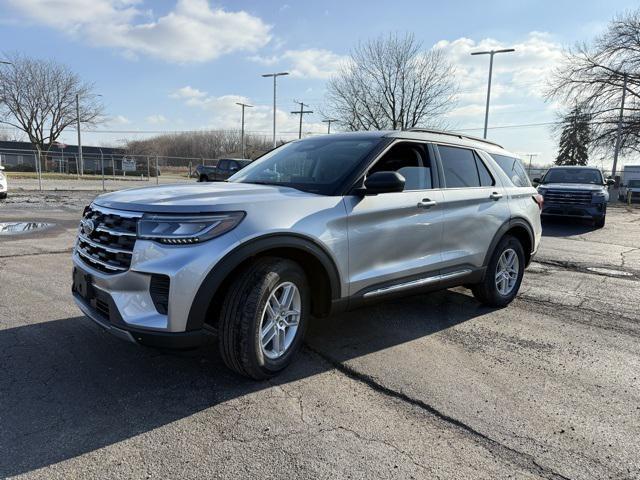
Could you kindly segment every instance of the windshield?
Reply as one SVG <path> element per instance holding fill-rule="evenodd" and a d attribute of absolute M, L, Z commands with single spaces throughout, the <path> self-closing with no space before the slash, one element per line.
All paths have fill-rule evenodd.
<path fill-rule="evenodd" d="M 638 179 L 634 180 L 630 180 L 628 183 L 628 187 L 635 188 L 640 188 L 640 180 Z"/>
<path fill-rule="evenodd" d="M 563 183 L 586 184 L 595 184 L 602 185 L 604 182 L 600 171 L 593 169 L 565 168 L 553 168 L 548 171 L 543 178 L 541 183 L 545 184 L 552 183 Z"/>
<path fill-rule="evenodd" d="M 313 193 L 331 195 L 345 178 L 381 141 L 380 137 L 366 137 L 350 136 L 342 137 L 322 136 L 288 143 L 266 154 L 231 177 L 228 182 L 265 184 L 286 186 Z"/>

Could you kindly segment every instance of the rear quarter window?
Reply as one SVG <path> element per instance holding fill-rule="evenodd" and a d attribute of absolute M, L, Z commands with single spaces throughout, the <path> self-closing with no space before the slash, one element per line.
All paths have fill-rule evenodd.
<path fill-rule="evenodd" d="M 490 155 L 505 173 L 516 187 L 530 187 L 531 185 L 529 178 L 524 168 L 520 159 L 504 155 L 490 154 Z"/>

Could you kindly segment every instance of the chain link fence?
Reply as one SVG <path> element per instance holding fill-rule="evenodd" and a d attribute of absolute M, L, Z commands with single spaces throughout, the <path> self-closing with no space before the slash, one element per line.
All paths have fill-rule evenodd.
<path fill-rule="evenodd" d="M 112 190 L 152 184 L 184 182 L 195 181 L 194 173 L 197 166 L 202 164 L 213 167 L 218 159 L 195 158 L 149 155 L 132 155 L 121 153 L 83 153 L 82 160 L 78 154 L 65 154 L 64 151 L 38 154 L 36 150 L 22 150 L 0 149 L 0 163 L 8 179 L 10 189 L 39 190 Z"/>

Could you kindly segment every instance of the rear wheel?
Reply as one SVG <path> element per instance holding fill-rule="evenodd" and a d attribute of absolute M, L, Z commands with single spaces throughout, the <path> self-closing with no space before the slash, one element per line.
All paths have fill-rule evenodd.
<path fill-rule="evenodd" d="M 493 253 L 482 281 L 472 287 L 472 292 L 475 298 L 485 305 L 496 307 L 505 307 L 514 299 L 517 294 L 521 284 L 524 272 L 525 264 L 524 250 L 520 242 L 517 238 L 507 235 L 501 239 Z"/>
<path fill-rule="evenodd" d="M 219 326 L 219 342 L 221 355 L 226 365 L 239 374 L 259 380 L 274 376 L 288 366 L 301 345 L 308 320 L 310 303 L 309 289 L 305 274 L 301 267 L 291 260 L 273 257 L 259 259 L 248 267 L 233 281 L 222 307 Z"/>
<path fill-rule="evenodd" d="M 4 192 L 0 193 L 0 199 L 6 199 L 7 197 L 7 192 Z"/>

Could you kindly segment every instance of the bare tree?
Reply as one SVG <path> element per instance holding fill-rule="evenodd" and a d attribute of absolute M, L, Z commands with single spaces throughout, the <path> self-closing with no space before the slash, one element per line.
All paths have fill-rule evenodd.
<path fill-rule="evenodd" d="M 434 126 L 442 123 L 442 116 L 453 107 L 456 86 L 453 80 L 454 69 L 441 50 L 423 50 L 421 45 L 412 34 L 389 34 L 361 44 L 352 51 L 349 60 L 329 82 L 327 88 L 328 115 L 339 120 L 340 125 L 349 130 L 363 130 L 404 129 L 424 125 Z"/>
<path fill-rule="evenodd" d="M 606 31 L 590 44 L 580 44 L 566 51 L 561 66 L 553 73 L 547 93 L 549 98 L 563 102 L 569 107 L 579 102 L 591 119 L 592 144 L 594 148 L 609 152 L 615 143 L 617 132 L 621 101 L 626 73 L 626 100 L 621 133 L 621 152 L 640 151 L 640 9 L 617 17 L 611 21 Z"/>
<path fill-rule="evenodd" d="M 39 154 L 47 153 L 52 143 L 56 141 L 65 129 L 74 125 L 78 117 L 76 110 L 76 94 L 79 99 L 79 118 L 82 123 L 92 125 L 102 121 L 103 107 L 93 92 L 93 85 L 84 82 L 66 66 L 47 60 L 33 59 L 17 54 L 7 56 L 11 65 L 0 66 L 0 123 L 9 125 L 25 133 L 27 137 Z"/>

